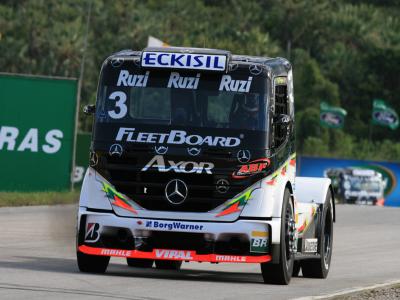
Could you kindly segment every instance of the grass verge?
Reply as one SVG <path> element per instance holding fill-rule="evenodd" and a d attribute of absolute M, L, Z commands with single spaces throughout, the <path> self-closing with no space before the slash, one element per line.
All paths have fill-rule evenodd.
<path fill-rule="evenodd" d="M 27 193 L 19 192 L 0 192 L 0 207 L 15 206 L 22 206 L 45 205 L 64 204 L 77 203 L 79 198 L 79 191 L 70 192 L 72 191 L 55 192 L 51 191 L 52 192 L 25 192 Z"/>

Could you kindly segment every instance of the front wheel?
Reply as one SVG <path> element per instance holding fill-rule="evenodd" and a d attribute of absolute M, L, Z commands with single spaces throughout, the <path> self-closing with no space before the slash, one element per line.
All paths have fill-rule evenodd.
<path fill-rule="evenodd" d="M 320 258 L 316 259 L 312 259 L 306 260 L 301 261 L 301 266 L 302 272 L 304 277 L 313 278 L 326 278 L 329 272 L 332 254 L 333 236 L 333 209 L 332 196 L 330 190 L 327 195 L 326 202 L 322 216 L 321 223 L 321 227 L 318 238 L 318 249 L 320 254 Z"/>
<path fill-rule="evenodd" d="M 294 210 L 293 203 L 291 200 L 290 191 L 286 188 L 285 190 L 282 208 L 281 230 L 279 264 L 274 264 L 270 262 L 261 264 L 262 275 L 265 283 L 288 285 L 292 276 L 294 264 L 294 255 L 291 248 L 292 246 L 295 228 L 294 217 Z"/>
<path fill-rule="evenodd" d="M 77 251 L 77 261 L 79 269 L 81 272 L 92 273 L 104 273 L 106 270 L 108 266 L 110 259 L 110 257 L 106 256 L 100 256 L 90 255 Z"/>

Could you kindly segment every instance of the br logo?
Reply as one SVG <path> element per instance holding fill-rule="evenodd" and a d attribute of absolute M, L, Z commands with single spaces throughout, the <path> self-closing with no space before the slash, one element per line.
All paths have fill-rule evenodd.
<path fill-rule="evenodd" d="M 265 238 L 252 238 L 251 240 L 251 244 L 250 251 L 253 252 L 265 253 L 268 252 L 268 248 L 267 239 Z"/>
<path fill-rule="evenodd" d="M 85 242 L 96 242 L 99 238 L 100 235 L 99 234 L 100 225 L 97 223 L 88 223 L 87 225 L 85 238 Z"/>

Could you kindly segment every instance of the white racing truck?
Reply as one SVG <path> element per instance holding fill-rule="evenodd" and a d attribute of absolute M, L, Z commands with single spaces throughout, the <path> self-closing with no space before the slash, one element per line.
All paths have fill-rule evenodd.
<path fill-rule="evenodd" d="M 112 55 L 105 60 L 102 66 L 96 104 L 86 106 L 84 112 L 95 115 L 89 165 L 84 179 L 79 204 L 77 235 L 77 258 L 79 269 L 84 272 L 105 272 L 111 256 L 125 258 L 129 266 L 147 268 L 180 269 L 182 262 L 241 263 L 258 263 L 265 283 L 288 284 L 292 276 L 297 276 L 301 268 L 304 277 L 325 278 L 329 272 L 332 250 L 335 204 L 329 178 L 296 178 L 296 162 L 294 128 L 294 106 L 292 68 L 287 59 L 235 55 L 223 50 L 172 47 L 168 48 L 147 48 L 142 51 L 125 50 Z"/>

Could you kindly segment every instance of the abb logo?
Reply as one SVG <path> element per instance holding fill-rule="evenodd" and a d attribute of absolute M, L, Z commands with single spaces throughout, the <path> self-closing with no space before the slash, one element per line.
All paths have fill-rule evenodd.
<path fill-rule="evenodd" d="M 174 259 L 191 260 L 193 259 L 192 252 L 193 251 L 176 250 L 156 249 L 155 248 L 155 253 L 157 258 Z"/>
<path fill-rule="evenodd" d="M 270 160 L 266 158 L 256 160 L 252 161 L 247 164 L 241 166 L 239 170 L 234 172 L 232 175 L 233 178 L 238 179 L 244 178 L 250 176 L 263 172 L 270 164 Z"/>

